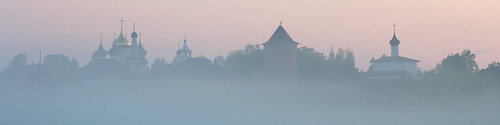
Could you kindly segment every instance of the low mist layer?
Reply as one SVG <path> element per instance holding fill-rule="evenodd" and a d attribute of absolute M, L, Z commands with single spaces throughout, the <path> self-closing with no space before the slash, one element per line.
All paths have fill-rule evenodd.
<path fill-rule="evenodd" d="M 458 85 L 450 86 L 446 83 L 437 84 L 431 83 L 387 82 L 371 82 L 367 83 L 355 82 L 330 83 L 310 82 L 294 84 L 290 83 L 265 83 L 257 81 L 229 80 L 213 80 L 208 82 L 194 81 L 169 81 L 141 82 L 137 80 L 119 81 L 89 81 L 85 83 L 70 83 L 46 85 L 30 84 L 0 84 L 0 108 L 0 124 L 50 124 L 54 125 L 79 124 L 192 124 L 220 125 L 231 124 L 245 125 L 266 124 L 290 124 L 294 125 L 313 124 L 378 124 L 382 125 L 393 124 L 419 125 L 424 124 L 449 125 L 492 124 L 500 123 L 497 117 L 500 113 L 500 94 L 498 86 L 487 84 L 474 88 L 466 88 Z"/>

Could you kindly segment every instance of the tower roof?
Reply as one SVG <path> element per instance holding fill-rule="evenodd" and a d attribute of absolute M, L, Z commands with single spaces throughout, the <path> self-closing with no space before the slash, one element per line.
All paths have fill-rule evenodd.
<path fill-rule="evenodd" d="M 131 46 L 131 42 L 125 38 L 122 32 L 121 32 L 118 37 L 114 40 L 114 44 L 117 46 Z"/>
<path fill-rule="evenodd" d="M 93 57 L 104 57 L 108 55 L 108 52 L 103 48 L 102 43 L 101 43 L 98 49 L 93 53 Z"/>
<path fill-rule="evenodd" d="M 390 41 L 390 45 L 399 45 L 400 43 L 400 42 L 397 38 L 395 34 L 394 34 L 391 40 Z"/>
<path fill-rule="evenodd" d="M 133 33 L 131 35 L 132 38 L 137 37 L 138 37 L 138 35 L 135 30 L 135 21 L 133 24 Z"/>
<path fill-rule="evenodd" d="M 123 21 L 124 21 L 122 17 L 120 21 L 121 23 L 121 27 L 119 36 L 115 39 L 113 43 L 113 47 L 118 46 L 123 46 L 127 47 L 131 46 L 131 43 L 124 37 L 123 32 Z"/>
<path fill-rule="evenodd" d="M 390 41 L 390 44 L 391 46 L 396 45 L 396 46 L 400 44 L 400 42 L 397 38 L 395 34 L 396 28 L 395 30 L 396 25 L 394 23 L 393 27 L 394 29 L 393 34 L 394 32 L 393 37 Z"/>
<path fill-rule="evenodd" d="M 108 53 L 103 47 L 102 42 L 102 34 L 101 36 L 100 45 L 98 49 L 93 53 L 93 57 L 105 57 L 109 54 Z"/>
<path fill-rule="evenodd" d="M 188 48 L 187 44 L 187 40 L 185 38 L 184 43 L 181 49 L 179 50 L 182 51 L 192 51 Z"/>
<path fill-rule="evenodd" d="M 131 35 L 132 38 L 137 37 L 138 37 L 138 34 L 134 31 Z"/>
<path fill-rule="evenodd" d="M 293 40 L 285 30 L 281 24 L 280 24 L 276 30 L 267 42 L 264 43 L 264 45 L 273 44 L 298 44 L 297 42 L 293 41 Z"/>

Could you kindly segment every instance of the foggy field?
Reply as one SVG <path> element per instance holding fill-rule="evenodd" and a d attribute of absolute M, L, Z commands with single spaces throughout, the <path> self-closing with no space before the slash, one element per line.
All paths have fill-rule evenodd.
<path fill-rule="evenodd" d="M 390 83 L 312 83 L 304 84 L 244 82 L 235 80 L 215 81 L 208 82 L 186 81 L 162 81 L 143 83 L 136 81 L 120 81 L 96 82 L 56 84 L 45 86 L 32 85 L 0 84 L 0 125 L 33 125 L 37 124 L 58 125 L 72 125 L 76 124 L 89 125 L 114 124 L 147 125 L 152 124 L 187 125 L 329 125 L 333 124 L 380 125 L 473 125 L 500 124 L 500 96 L 498 86 L 492 87 L 485 87 L 468 91 L 464 91 L 459 88 L 444 87 L 440 88 L 430 85 L 420 85 L 425 87 L 415 88 L 415 85 Z"/>

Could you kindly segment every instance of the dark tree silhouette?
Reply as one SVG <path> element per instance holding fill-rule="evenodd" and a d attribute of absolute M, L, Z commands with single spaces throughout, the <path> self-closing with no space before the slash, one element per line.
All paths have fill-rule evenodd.
<path fill-rule="evenodd" d="M 71 59 L 67 56 L 60 54 L 56 54 L 54 55 L 48 55 L 44 57 L 44 62 L 41 67 L 45 72 L 49 73 L 53 77 L 55 81 L 72 81 L 81 80 L 81 74 L 79 66 L 78 68 L 78 63 L 76 59 Z"/>
<path fill-rule="evenodd" d="M 30 74 L 36 70 L 36 64 L 28 65 L 27 64 L 27 55 L 25 54 L 19 54 L 13 58 L 10 62 L 9 66 L 5 69 L 2 72 L 0 77 L 4 77 L 2 78 L 6 80 L 17 81 L 21 81 L 26 79 Z"/>
<path fill-rule="evenodd" d="M 358 70 L 355 66 L 354 55 L 351 49 L 344 49 L 340 48 L 335 56 L 332 51 L 329 55 L 328 59 L 324 54 L 306 46 L 298 47 L 297 56 L 297 61 L 298 75 L 299 79 L 318 78 L 331 78 L 334 71 L 335 72 L 343 77 L 350 76 L 355 76 Z M 224 68 L 231 74 L 239 76 L 248 77 L 259 77 L 263 72 L 263 60 L 264 62 L 263 54 L 263 50 L 257 45 L 247 45 L 243 50 L 239 50 L 233 51 L 229 54 L 224 63 Z"/>
<path fill-rule="evenodd" d="M 490 63 L 486 69 L 481 70 L 481 73 L 486 74 L 500 74 L 500 62 L 494 62 Z"/>
<path fill-rule="evenodd" d="M 441 63 L 436 66 L 436 68 L 437 74 L 444 74 L 463 73 L 473 73 L 477 71 L 478 71 L 478 66 L 475 60 L 476 54 L 472 53 L 470 50 L 466 49 L 467 50 L 464 50 L 460 53 L 456 53 L 448 55 L 448 56 L 441 61 Z"/>
<path fill-rule="evenodd" d="M 353 51 L 350 49 L 346 49 L 340 48 L 338 49 L 336 55 L 334 52 L 332 46 L 328 59 L 330 69 L 329 67 L 329 69 L 332 74 L 333 77 L 355 77 L 359 74 L 356 74 L 360 71 L 355 67 L 355 59 Z"/>
<path fill-rule="evenodd" d="M 260 47 L 260 45 L 246 45 L 244 49 L 243 50 L 239 50 L 233 51 L 229 54 L 224 62 L 224 66 L 227 72 L 228 72 L 239 77 L 257 77 L 263 73 L 264 64 L 263 60 L 264 61 L 263 51 Z"/>
<path fill-rule="evenodd" d="M 309 48 L 305 46 L 301 46 L 303 47 L 298 48 L 297 63 L 298 67 L 298 75 L 299 79 L 316 78 L 328 78 L 329 76 L 329 71 L 327 67 L 329 66 L 328 61 L 324 55 L 323 53 L 317 51 L 313 48 Z"/>

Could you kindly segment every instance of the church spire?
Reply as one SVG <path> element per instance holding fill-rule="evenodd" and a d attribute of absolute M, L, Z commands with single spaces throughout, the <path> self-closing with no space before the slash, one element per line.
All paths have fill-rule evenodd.
<path fill-rule="evenodd" d="M 100 59 L 105 59 L 108 54 L 108 52 L 103 48 L 102 41 L 103 36 L 101 32 L 100 37 L 100 44 L 97 50 L 93 53 L 92 58 L 93 60 Z"/>
<path fill-rule="evenodd" d="M 102 38 L 103 36 L 101 32 L 100 37 L 100 45 L 102 48 Z"/>
<path fill-rule="evenodd" d="M 121 23 L 120 33 L 115 39 L 113 43 L 114 45 L 118 46 L 129 47 L 131 46 L 131 42 L 127 39 L 125 37 L 123 33 L 123 21 L 124 23 L 123 16 L 120 21 Z"/>
<path fill-rule="evenodd" d="M 124 21 L 122 16 L 120 21 L 121 23 L 121 27 L 120 32 L 123 32 L 123 23 Z"/>
<path fill-rule="evenodd" d="M 390 41 L 390 45 L 392 46 L 396 46 L 400 44 L 400 42 L 397 38 L 395 33 L 396 31 L 396 24 L 393 24 L 393 34 L 394 32 L 393 37 Z"/>
<path fill-rule="evenodd" d="M 396 29 L 396 24 L 393 24 L 393 31 L 395 35 Z"/>
<path fill-rule="evenodd" d="M 391 56 L 397 57 L 398 55 L 399 57 L 399 51 L 398 47 L 400 43 L 400 42 L 397 38 L 395 33 L 396 29 L 396 25 L 394 23 L 393 26 L 393 37 L 390 41 L 389 44 L 390 42 L 391 48 Z"/>
<path fill-rule="evenodd" d="M 132 47 L 136 47 L 137 45 L 137 40 L 138 34 L 136 32 L 136 24 L 134 21 L 133 26 L 133 33 L 131 33 L 131 36 L 132 40 L 131 45 Z"/>

